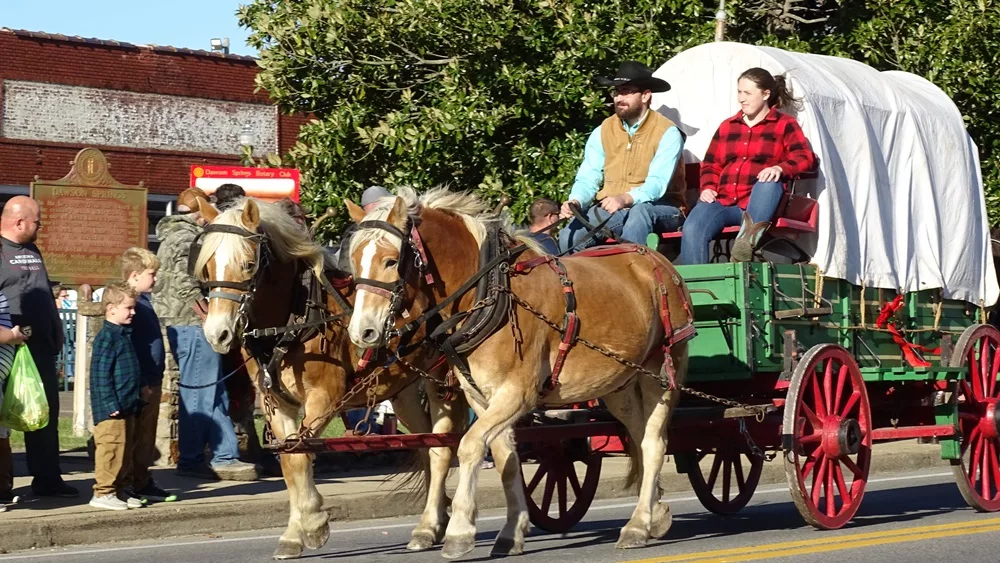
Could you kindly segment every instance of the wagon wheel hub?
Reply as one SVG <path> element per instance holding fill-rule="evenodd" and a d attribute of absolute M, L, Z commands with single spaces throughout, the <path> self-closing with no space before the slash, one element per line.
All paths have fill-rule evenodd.
<path fill-rule="evenodd" d="M 829 417 L 824 421 L 822 433 L 822 447 L 825 454 L 831 458 L 839 458 L 846 455 L 854 455 L 860 451 L 863 441 L 863 434 L 858 420 L 854 418 Z"/>
<path fill-rule="evenodd" d="M 1000 414 L 998 416 L 997 399 L 988 399 L 984 404 L 985 408 L 985 412 L 978 424 L 980 431 L 985 439 L 993 440 L 1000 437 Z"/>

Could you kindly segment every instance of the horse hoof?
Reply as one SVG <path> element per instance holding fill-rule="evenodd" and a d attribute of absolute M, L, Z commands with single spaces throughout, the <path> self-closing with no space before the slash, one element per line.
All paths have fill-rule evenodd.
<path fill-rule="evenodd" d="M 289 542 L 279 540 L 279 544 L 273 555 L 273 560 L 282 560 L 295 559 L 300 557 L 303 549 L 301 544 Z"/>
<path fill-rule="evenodd" d="M 665 504 L 659 502 L 653 512 L 653 518 L 651 523 L 649 536 L 656 539 L 662 539 L 668 532 L 672 525 L 672 514 L 669 507 Z"/>
<path fill-rule="evenodd" d="M 645 533 L 635 530 L 626 528 L 622 531 L 619 539 L 616 545 L 616 549 L 631 549 L 642 548 L 646 546 L 648 537 Z"/>
<path fill-rule="evenodd" d="M 330 535 L 329 523 L 324 523 L 319 529 L 311 531 L 303 531 L 303 537 L 305 546 L 310 549 L 318 549 L 324 546 L 329 539 Z"/>
<path fill-rule="evenodd" d="M 524 549 L 524 544 L 523 540 L 519 541 L 514 540 L 513 538 L 500 536 L 496 538 L 494 545 L 491 550 L 491 556 L 498 556 L 519 555 L 523 553 Z"/>
<path fill-rule="evenodd" d="M 412 551 L 422 551 L 431 549 L 435 543 L 435 537 L 431 532 L 425 531 L 416 531 L 411 535 L 411 539 L 407 546 L 407 550 Z"/>
<path fill-rule="evenodd" d="M 475 546 L 475 537 L 471 535 L 466 537 L 446 537 L 442 551 L 442 556 L 447 559 L 456 559 L 471 552 Z"/>

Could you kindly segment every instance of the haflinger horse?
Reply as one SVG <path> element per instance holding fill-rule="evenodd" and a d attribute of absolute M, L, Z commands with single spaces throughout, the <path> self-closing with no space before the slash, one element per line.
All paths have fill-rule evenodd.
<path fill-rule="evenodd" d="M 258 374 L 255 383 L 263 398 L 266 421 L 278 440 L 320 435 L 335 413 L 335 408 L 350 389 L 357 394 L 342 407 L 356 407 L 391 398 L 395 413 L 411 432 L 459 432 L 467 425 L 468 409 L 462 396 L 450 401 L 439 398 L 436 382 L 425 381 L 428 411 L 422 406 L 415 374 L 402 369 L 398 362 L 383 370 L 378 379 L 360 381 L 374 386 L 374 397 L 366 400 L 367 388 L 358 388 L 360 374 L 354 371 L 359 359 L 340 318 L 349 314 L 351 283 L 347 273 L 329 275 L 322 285 L 324 250 L 313 242 L 306 231 L 275 205 L 248 198 L 238 207 L 219 213 L 205 202 L 199 210 L 209 223 L 194 268 L 202 282 L 210 288 L 205 334 L 212 347 L 221 354 L 240 344 L 250 372 Z M 299 558 L 304 548 L 318 549 L 329 539 L 328 515 L 314 483 L 311 453 L 281 453 L 280 462 L 289 495 L 291 518 L 274 554 L 275 559 Z M 445 481 L 450 467 L 451 451 L 448 447 L 417 451 L 423 474 L 416 484 L 427 493 L 425 509 L 407 548 L 414 550 L 428 549 L 441 540 L 448 519 Z M 249 338 L 258 329 L 279 328 L 272 337 Z M 406 357 L 414 365 L 421 365 L 420 351 Z M 291 340 L 282 340 L 284 334 L 292 334 Z"/>
<path fill-rule="evenodd" d="M 368 213 L 347 201 L 351 216 L 359 225 L 349 248 L 358 293 L 349 326 L 350 339 L 361 348 L 380 347 L 431 318 L 462 336 L 439 339 L 477 416 L 458 447 L 459 479 L 442 553 L 447 558 L 457 558 L 474 549 L 476 509 L 474 492 L 481 460 L 489 444 L 501 474 L 508 508 L 507 519 L 493 546 L 493 555 L 521 554 L 529 522 L 513 430 L 516 421 L 537 406 L 583 403 L 599 397 L 626 428 L 632 441 L 630 482 L 640 478 L 638 505 L 620 534 L 618 548 L 644 547 L 649 538 L 663 538 L 673 522 L 668 504 L 660 502 L 659 476 L 666 449 L 666 432 L 688 367 L 688 340 L 694 333 L 688 289 L 665 257 L 636 245 L 605 246 L 564 259 L 543 255 L 526 238 L 481 217 L 486 205 L 474 196 L 435 188 L 419 197 L 406 188 Z M 491 291 L 464 294 L 473 279 L 484 275 L 491 265 L 499 268 L 489 283 Z M 419 255 L 440 286 L 432 289 L 407 257 Z M 494 307 L 500 322 L 474 316 L 479 309 L 507 300 L 514 303 Z M 514 264 L 511 247 L 517 243 L 529 246 Z M 486 329 L 479 335 L 463 331 L 470 323 Z M 480 251 L 491 246 L 502 247 L 494 254 Z M 438 302 L 436 307 L 422 308 L 414 304 Z M 467 319 L 458 326 L 458 314 Z M 598 350 L 577 343 L 592 343 Z"/>

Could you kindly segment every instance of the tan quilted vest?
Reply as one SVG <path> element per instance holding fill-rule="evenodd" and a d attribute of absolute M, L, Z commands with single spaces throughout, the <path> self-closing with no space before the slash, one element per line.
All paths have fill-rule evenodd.
<path fill-rule="evenodd" d="M 653 110 L 649 110 L 645 119 L 631 139 L 622 125 L 621 119 L 616 115 L 609 116 L 601 125 L 601 137 L 605 155 L 603 188 L 596 195 L 597 200 L 623 194 L 644 183 L 648 174 L 650 164 L 664 133 L 671 127 L 676 125 L 672 121 Z M 683 156 L 678 162 L 662 201 L 677 207 L 686 214 L 685 192 L 686 188 Z"/>

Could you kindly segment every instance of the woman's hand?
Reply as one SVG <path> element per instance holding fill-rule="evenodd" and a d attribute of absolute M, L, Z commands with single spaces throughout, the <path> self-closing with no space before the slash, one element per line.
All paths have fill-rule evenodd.
<path fill-rule="evenodd" d="M 710 203 L 715 202 L 718 194 L 718 191 L 708 189 L 701 191 L 699 199 L 701 202 Z"/>
<path fill-rule="evenodd" d="M 11 330 L 13 337 L 8 343 L 16 345 L 23 344 L 27 340 L 27 336 L 23 334 L 19 326 L 14 326 Z"/>
<path fill-rule="evenodd" d="M 764 182 L 773 182 L 777 181 L 781 178 L 783 171 L 780 166 L 775 165 L 761 170 L 757 176 L 758 180 Z"/>

